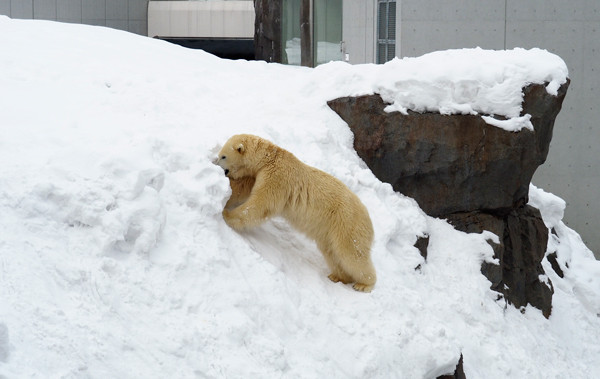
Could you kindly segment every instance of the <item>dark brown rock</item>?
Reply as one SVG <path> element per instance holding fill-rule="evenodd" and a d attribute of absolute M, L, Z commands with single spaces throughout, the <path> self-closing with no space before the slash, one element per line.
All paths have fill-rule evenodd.
<path fill-rule="evenodd" d="M 479 115 L 443 115 L 436 113 L 418 113 L 409 111 L 407 116 L 398 112 L 386 113 L 384 109 L 386 105 L 379 95 L 340 98 L 327 103 L 345 120 L 355 135 L 354 146 L 358 154 L 380 180 L 392 184 L 394 190 L 414 198 L 425 212 L 436 217 L 452 213 L 476 210 L 508 210 L 527 204 L 529 184 L 536 168 L 546 160 L 555 117 L 560 109 L 569 83 L 560 88 L 558 96 L 548 95 L 543 85 L 532 85 L 524 90 L 524 112 L 530 112 L 536 133 L 525 129 L 517 133 L 509 132 L 486 123 Z"/>
<path fill-rule="evenodd" d="M 558 262 L 558 256 L 556 252 L 547 255 L 547 258 L 552 268 L 555 272 L 560 278 L 564 278 L 564 273 Z"/>
<path fill-rule="evenodd" d="M 547 157 L 552 136 L 554 123 L 557 116 L 561 109 L 563 101 L 570 83 L 568 78 L 567 83 L 559 88 L 557 96 L 548 95 L 544 85 L 531 85 L 523 89 L 522 115 L 527 114 L 531 115 L 531 121 L 534 126 L 536 136 L 538 164 L 540 165 L 544 163 Z"/>
<path fill-rule="evenodd" d="M 424 236 L 426 237 L 418 237 L 416 242 L 414 245 L 419 251 L 421 256 L 426 260 L 427 258 L 427 251 L 429 243 L 429 236 Z"/>
<path fill-rule="evenodd" d="M 491 231 L 499 237 L 500 244 L 493 244 L 494 255 L 499 261 L 498 265 L 484 262 L 482 266 L 482 272 L 492 283 L 492 289 L 502 294 L 508 302 L 518 308 L 531 304 L 541 310 L 545 317 L 549 317 L 551 313 L 553 288 L 549 278 L 548 285 L 540 280 L 540 276 L 545 274 L 541 262 L 544 257 L 548 240 L 548 230 L 545 225 L 538 210 L 530 206 L 525 206 L 513 210 L 507 214 L 501 215 L 487 213 L 478 211 L 448 215 L 447 219 L 456 229 L 470 233 L 479 233 L 485 230 Z"/>
<path fill-rule="evenodd" d="M 479 115 L 443 115 L 436 113 L 418 113 L 409 111 L 407 116 L 398 112 L 388 113 L 384 111 L 386 105 L 379 95 L 341 98 L 328 102 L 329 106 L 345 120 L 354 134 L 354 147 L 358 154 L 379 179 L 392 185 L 394 190 L 414 198 L 424 211 L 430 215 L 446 218 L 459 230 L 479 233 L 486 229 L 499 236 L 500 244 L 493 245 L 495 256 L 499 261 L 499 265 L 483 263 L 481 271 L 492 283 L 492 289 L 502 294 L 507 301 L 518 308 L 530 304 L 542 310 L 544 316 L 549 317 L 552 307 L 552 284 L 541 282 L 539 276 L 544 274 L 541 263 L 548 243 L 548 231 L 536 209 L 527 206 L 530 181 L 537 167 L 546 161 L 555 119 L 561 108 L 569 82 L 559 88 L 557 96 L 548 95 L 544 85 L 532 85 L 523 89 L 522 115 L 529 114 L 535 131 L 524 129 L 519 132 L 510 132 L 487 124 Z M 427 239 L 419 239 L 415 245 L 423 257 L 427 257 Z"/>
<path fill-rule="evenodd" d="M 438 379 L 466 379 L 466 376 L 464 372 L 463 363 L 463 355 L 461 354 L 454 373 L 453 374 L 443 375 L 436 378 Z"/>

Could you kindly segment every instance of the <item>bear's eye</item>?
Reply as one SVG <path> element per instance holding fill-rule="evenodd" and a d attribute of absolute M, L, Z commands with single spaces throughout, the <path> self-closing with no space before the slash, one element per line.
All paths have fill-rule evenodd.
<path fill-rule="evenodd" d="M 222 156 L 221 159 L 224 159 L 222 160 L 226 159 L 226 156 Z"/>

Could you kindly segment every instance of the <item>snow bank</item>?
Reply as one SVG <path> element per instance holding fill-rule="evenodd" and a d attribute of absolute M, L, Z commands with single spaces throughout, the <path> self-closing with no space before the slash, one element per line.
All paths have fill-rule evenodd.
<path fill-rule="evenodd" d="M 548 273 L 555 286 L 554 311 L 549 321 L 531 306 L 523 313 L 501 302 L 479 270 L 483 261 L 492 261 L 491 234 L 467 234 L 456 231 L 444 221 L 427 217 L 414 202 L 377 180 L 353 151 L 351 131 L 325 103 L 330 98 L 378 91 L 408 110 L 404 89 L 416 90 L 420 86 L 402 78 L 428 61 L 432 83 L 462 83 L 469 71 L 446 63 L 445 73 L 429 58 L 395 61 L 384 66 L 331 63 L 313 70 L 258 62 L 224 61 L 204 53 L 110 29 L 39 21 L 19 21 L 0 16 L 0 132 L 0 281 L 0 376 L 9 377 L 355 377 L 433 377 L 450 371 L 462 352 L 467 377 L 594 377 L 600 375 L 600 319 L 597 315 L 597 265 L 575 232 L 563 225 L 556 210 L 541 211 L 548 223 L 562 228 L 554 245 L 573 273 L 563 279 Z M 219 214 L 231 191 L 221 169 L 211 163 L 221 144 L 233 133 L 254 133 L 273 140 L 305 161 L 338 177 L 360 196 L 372 216 L 376 237 L 372 253 L 379 280 L 372 294 L 357 293 L 348 286 L 329 282 L 325 262 L 312 243 L 278 218 L 251 232 L 239 234 L 227 227 Z M 499 89 L 521 66 L 509 62 L 553 58 L 546 51 L 520 51 L 506 52 L 508 75 L 494 74 L 482 64 L 469 78 L 495 77 Z M 418 235 L 430 234 L 429 261 L 425 263 L 413 245 Z M 549 90 L 562 80 L 550 67 L 545 76 L 526 78 L 550 83 Z M 480 111 L 475 100 L 453 101 L 465 112 Z M 482 92 L 489 85 L 468 83 L 461 93 Z M 552 209 L 558 203 L 540 195 L 536 207 Z M 484 112 L 514 116 L 515 109 L 488 109 Z M 486 51 L 472 50 L 464 54 L 490 56 Z M 501 95 L 512 100 L 514 93 L 508 89 Z"/>
<path fill-rule="evenodd" d="M 548 253 L 555 253 L 557 261 L 565 276 L 565 280 L 557 280 L 558 285 L 562 286 L 562 289 L 575 296 L 591 313 L 596 313 L 600 318 L 600 262 L 596 260 L 592 252 L 587 248 L 578 234 L 566 226 L 562 221 L 566 204 L 565 201 L 530 184 L 529 199 L 529 204 L 539 209 L 546 225 L 551 231 L 549 235 Z M 552 272 L 549 262 L 545 259 L 544 266 L 546 272 Z"/>

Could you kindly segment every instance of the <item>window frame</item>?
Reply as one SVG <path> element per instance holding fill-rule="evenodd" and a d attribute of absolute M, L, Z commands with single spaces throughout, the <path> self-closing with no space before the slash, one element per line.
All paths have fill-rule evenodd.
<path fill-rule="evenodd" d="M 397 19 L 396 15 L 397 9 L 397 0 L 377 0 L 377 28 L 376 51 L 376 63 L 381 64 L 391 60 L 396 56 L 396 26 Z M 393 4 L 393 14 L 390 12 L 391 4 Z M 385 36 L 381 36 L 382 32 L 384 32 Z"/>

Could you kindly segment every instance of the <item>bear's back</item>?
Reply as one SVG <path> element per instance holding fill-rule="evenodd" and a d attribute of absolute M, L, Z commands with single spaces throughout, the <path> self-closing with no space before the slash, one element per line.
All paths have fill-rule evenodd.
<path fill-rule="evenodd" d="M 283 216 L 294 226 L 312 238 L 325 237 L 330 234 L 342 235 L 346 238 L 359 238 L 369 245 L 372 241 L 373 230 L 371 221 L 367 210 L 358 197 L 342 182 L 331 175 L 313 167 L 305 165 L 299 174 L 298 172 L 294 177 L 287 203 L 283 211 Z"/>

